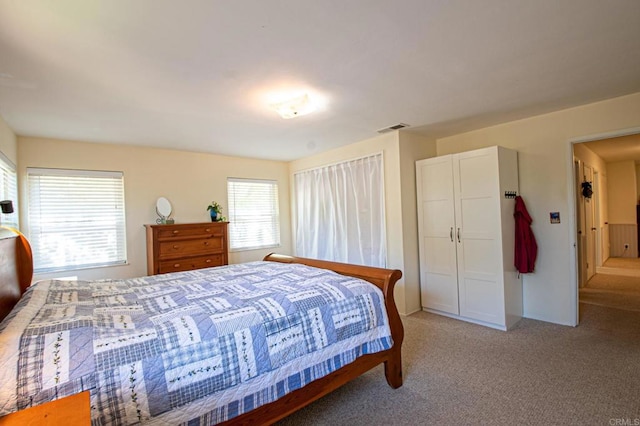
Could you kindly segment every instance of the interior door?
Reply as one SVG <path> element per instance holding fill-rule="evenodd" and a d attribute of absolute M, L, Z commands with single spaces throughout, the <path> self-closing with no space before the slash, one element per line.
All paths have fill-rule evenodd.
<path fill-rule="evenodd" d="M 500 214 L 498 161 L 494 151 L 474 151 L 469 153 L 456 154 L 454 158 L 454 174 L 456 226 L 456 239 L 457 247 L 460 315 L 479 320 L 494 323 L 502 323 L 504 316 L 503 289 L 500 275 L 502 254 L 500 235 Z"/>
<path fill-rule="evenodd" d="M 595 194 L 590 198 L 584 197 L 585 219 L 586 245 L 586 280 L 588 281 L 595 274 L 596 260 L 596 233 L 597 229 L 595 223 Z M 585 180 L 593 184 L 594 180 L 594 175 L 592 167 L 584 163 L 583 171 Z M 595 185 L 592 190 L 596 191 Z"/>
<path fill-rule="evenodd" d="M 581 161 L 576 159 L 574 162 L 574 171 L 576 194 L 576 212 L 577 238 L 578 278 L 579 287 L 584 287 L 586 284 L 586 237 L 584 214 L 584 198 L 581 192 L 581 183 L 583 179 L 582 166 Z"/>
<path fill-rule="evenodd" d="M 421 301 L 423 307 L 453 314 L 459 314 L 458 299 L 458 282 L 456 264 L 456 246 L 454 241 L 455 223 L 453 191 L 452 159 L 450 155 L 418 161 L 416 165 L 418 203 L 420 263 Z"/>
<path fill-rule="evenodd" d="M 608 218 L 608 208 L 602 209 L 602 215 L 599 222 L 597 222 L 600 229 L 601 255 L 600 259 L 598 261 L 598 266 L 601 266 L 610 256 L 610 246 Z M 608 194 L 606 188 L 608 188 L 607 175 L 605 174 L 599 174 L 599 188 L 604 188 L 598 195 L 598 206 L 608 206 Z"/>

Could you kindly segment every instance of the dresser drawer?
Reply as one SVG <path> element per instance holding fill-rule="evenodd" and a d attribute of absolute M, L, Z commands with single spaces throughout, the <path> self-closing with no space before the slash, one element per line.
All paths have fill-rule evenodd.
<path fill-rule="evenodd" d="M 222 227 L 213 225 L 197 225 L 199 226 L 180 227 L 169 226 L 165 229 L 159 229 L 157 232 L 157 239 L 162 240 L 169 238 L 196 237 L 199 236 L 207 237 L 205 236 L 223 236 L 224 230 Z"/>
<path fill-rule="evenodd" d="M 228 264 L 228 222 L 207 222 L 205 223 L 170 224 L 169 225 L 155 224 L 146 225 L 147 257 L 147 269 L 148 275 L 190 270 Z"/>
<path fill-rule="evenodd" d="M 182 240 L 159 242 L 159 257 L 162 259 L 177 257 L 181 257 L 187 255 L 207 254 L 210 253 L 222 252 L 224 247 L 224 239 L 221 237 L 213 237 L 209 238 L 188 240 Z"/>
<path fill-rule="evenodd" d="M 192 258 L 185 258 L 172 261 L 163 261 L 159 262 L 159 273 L 165 273 L 191 270 L 224 265 L 224 256 L 221 254 L 214 254 L 216 255 L 194 257 Z"/>

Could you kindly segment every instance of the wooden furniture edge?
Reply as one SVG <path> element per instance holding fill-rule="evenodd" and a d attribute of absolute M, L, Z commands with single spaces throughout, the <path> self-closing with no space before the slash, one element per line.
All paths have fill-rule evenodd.
<path fill-rule="evenodd" d="M 401 347 L 404 336 L 404 331 L 400 317 L 395 304 L 393 293 L 395 283 L 403 276 L 401 271 L 304 258 L 271 253 L 264 258 L 265 261 L 272 261 L 284 263 L 297 263 L 332 270 L 341 274 L 366 280 L 381 288 L 384 296 L 394 345 L 388 350 L 372 354 L 365 355 L 331 373 L 300 388 L 271 403 L 262 406 L 222 423 L 224 425 L 262 425 L 271 424 L 287 416 L 345 384 L 380 364 L 384 363 L 386 381 L 393 389 L 402 386 Z"/>
<path fill-rule="evenodd" d="M 91 425 L 90 400 L 90 391 L 84 391 L 79 393 L 64 397 L 48 402 L 9 414 L 0 418 L 0 426 L 23 426 L 27 425 L 60 426 Z"/>
<path fill-rule="evenodd" d="M 33 277 L 33 260 L 31 247 L 25 236 L 16 229 L 0 226 L 0 242 L 2 249 L 0 255 L 0 261 L 3 266 L 0 272 L 0 284 L 2 288 L 0 292 L 0 321 L 6 317 L 30 285 Z M 12 262 L 12 266 L 7 264 Z"/>

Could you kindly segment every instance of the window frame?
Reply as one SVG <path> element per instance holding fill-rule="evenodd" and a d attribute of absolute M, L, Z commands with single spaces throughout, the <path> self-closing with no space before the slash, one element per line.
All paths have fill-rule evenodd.
<path fill-rule="evenodd" d="M 14 212 L 10 214 L 4 214 L 0 213 L 0 222 L 2 225 L 19 229 L 19 203 L 17 170 L 16 166 L 4 153 L 0 151 L 0 173 L 4 179 L 1 180 L 3 184 L 0 188 L 0 200 L 11 200 L 13 206 Z M 7 178 L 7 182 L 3 180 Z"/>
<path fill-rule="evenodd" d="M 127 256 L 127 245 L 125 195 L 124 173 L 120 171 L 86 170 L 28 167 L 25 174 L 28 212 L 28 234 L 34 249 L 34 273 L 42 273 L 68 271 L 125 265 L 128 263 Z M 79 226 L 79 221 L 61 221 L 53 232 L 43 232 L 45 225 L 36 218 L 42 215 L 42 211 L 47 209 L 47 203 L 34 200 L 34 194 L 37 186 L 39 194 L 63 198 L 70 193 L 63 190 L 63 185 L 74 186 L 73 178 L 102 179 L 114 179 L 113 182 L 106 181 L 105 191 L 112 191 L 103 193 L 104 197 L 98 203 L 86 204 L 93 207 L 95 213 L 91 214 L 91 208 L 74 212 L 76 214 L 85 212 L 89 221 L 84 223 L 90 226 Z M 106 260 L 94 258 L 89 262 L 80 263 L 76 262 L 69 263 L 69 258 L 65 259 L 64 265 L 43 265 L 38 263 L 47 258 L 36 256 L 40 251 L 47 252 L 40 248 L 41 244 L 46 244 L 46 235 L 54 233 L 57 228 L 61 235 L 72 234 L 65 237 L 69 245 L 78 244 L 80 248 L 76 248 L 77 252 L 87 252 L 87 249 L 98 251 L 107 244 L 115 247 L 113 251 L 112 259 Z M 113 243 L 101 241 L 97 244 L 88 243 L 76 234 L 75 239 L 73 234 L 92 233 L 100 232 L 101 225 L 97 224 L 95 210 L 99 205 L 107 200 L 115 202 L 113 209 L 108 211 L 108 216 L 115 221 L 111 230 L 107 226 L 105 240 L 114 239 Z M 47 178 L 57 179 L 56 186 L 50 187 L 48 191 L 42 191 L 42 184 L 46 184 Z M 91 189 L 92 196 L 101 192 L 77 179 L 75 185 L 82 184 L 81 188 Z M 69 203 L 77 202 L 74 208 L 87 197 L 76 193 Z"/>
<path fill-rule="evenodd" d="M 235 178 L 230 176 L 227 180 L 228 221 L 229 219 L 229 252 L 236 252 L 265 249 L 277 247 L 281 247 L 281 237 L 279 205 L 279 186 L 277 180 L 269 179 Z M 270 219 L 268 222 L 272 228 L 272 242 L 261 244 L 239 245 L 238 241 L 234 241 L 234 235 L 237 231 L 238 227 L 251 222 L 258 216 L 254 214 L 248 214 L 249 220 L 238 220 L 238 213 L 235 205 L 237 202 L 231 198 L 237 193 L 232 187 L 234 183 L 271 185 L 269 190 L 273 196 L 270 201 L 270 208 L 273 213 L 269 215 Z"/>

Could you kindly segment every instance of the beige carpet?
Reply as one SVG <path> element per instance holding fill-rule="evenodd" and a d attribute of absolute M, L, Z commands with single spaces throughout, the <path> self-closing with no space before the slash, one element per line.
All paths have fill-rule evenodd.
<path fill-rule="evenodd" d="M 597 274 L 592 277 L 584 288 L 580 289 L 580 302 L 590 304 L 626 310 L 636 311 L 640 311 L 640 278 L 634 277 L 603 274 Z"/>
<path fill-rule="evenodd" d="M 603 266 L 608 267 L 615 268 L 636 269 L 640 269 L 640 258 L 616 258 L 610 257 L 604 262 Z"/>
<path fill-rule="evenodd" d="M 406 336 L 403 351 L 405 381 L 403 387 L 394 390 L 387 386 L 381 366 L 282 421 L 281 425 L 591 425 L 631 424 L 640 423 L 640 313 L 585 304 L 580 304 L 581 324 L 576 328 L 525 319 L 512 331 L 503 332 L 423 312 L 404 318 Z M 629 419 L 633 423 L 620 423 Z"/>
<path fill-rule="evenodd" d="M 632 276 L 640 278 L 640 258 L 608 258 L 601 267 L 596 267 L 596 272 L 606 274 L 619 275 Z"/>

